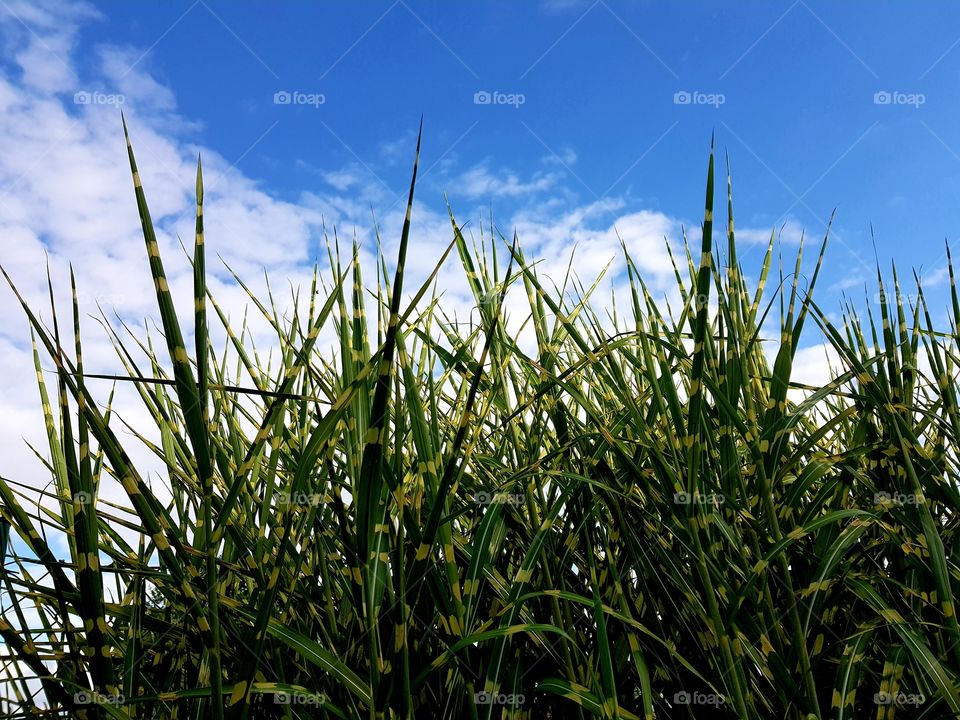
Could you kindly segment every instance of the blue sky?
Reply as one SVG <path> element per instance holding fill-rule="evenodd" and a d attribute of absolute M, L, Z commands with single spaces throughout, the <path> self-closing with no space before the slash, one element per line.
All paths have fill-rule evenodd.
<path fill-rule="evenodd" d="M 192 138 L 213 147 L 278 196 L 291 198 L 323 181 L 320 172 L 352 167 L 364 183 L 372 181 L 400 193 L 405 184 L 415 128 L 421 112 L 426 123 L 425 167 L 431 167 L 420 197 L 429 204 L 447 191 L 456 209 L 472 209 L 475 200 L 490 202 L 496 214 L 507 216 L 516 205 L 560 198 L 572 205 L 611 195 L 625 198 L 630 208 L 648 208 L 691 221 L 700 211 L 706 152 L 712 130 L 733 161 L 738 224 L 763 229 L 791 219 L 817 237 L 834 206 L 839 210 L 827 281 L 842 284 L 854 267 L 861 276 L 872 268 L 871 222 L 882 262 L 894 259 L 903 267 L 922 264 L 931 272 L 942 265 L 943 243 L 955 234 L 951 209 L 960 189 L 960 128 L 956 124 L 960 62 L 960 8 L 943 3 L 742 3 L 721 10 L 708 3 L 545 2 L 541 3 L 291 2 L 272 5 L 205 0 L 198 3 L 102 3 L 102 18 L 83 27 L 80 46 L 118 42 L 150 51 L 140 62 L 175 93 L 179 113 L 200 124 Z M 518 185 L 543 188 L 513 195 L 464 191 L 461 174 L 479 165 L 499 177 L 515 175 Z M 275 106 L 274 92 L 323 94 L 323 105 Z M 523 95 L 523 105 L 476 105 L 473 96 L 482 91 Z M 674 104 L 677 92 L 712 94 L 723 104 Z M 891 104 L 876 104 L 875 94 L 891 93 Z"/>
<path fill-rule="evenodd" d="M 358 239 L 368 279 L 377 267 L 371 215 L 375 213 L 388 259 L 395 255 L 418 123 L 424 116 L 424 147 L 405 290 L 427 276 L 451 237 L 443 196 L 476 237 L 483 215 L 491 211 L 501 233 L 518 231 L 528 259 L 539 259 L 542 275 L 561 283 L 575 245 L 578 278 L 587 285 L 617 256 L 622 237 L 655 294 L 676 292 L 664 240 L 678 250 L 682 225 L 698 243 L 710 134 L 732 161 L 740 254 L 748 277 L 755 277 L 767 237 L 776 228 L 789 272 L 801 230 L 818 245 L 834 207 L 838 212 L 817 301 L 836 317 L 844 293 L 876 312 L 875 263 L 897 262 L 903 280 L 922 267 L 935 319 L 941 319 L 946 293 L 944 242 L 957 240 L 953 209 L 960 191 L 960 7 L 945 3 L 742 2 L 719 10 L 711 4 L 556 0 L 545 2 L 248 2 L 87 3 L 77 0 L 0 0 L 0 261 L 32 303 L 45 303 L 47 258 L 57 287 L 66 289 L 70 262 L 77 271 L 82 311 L 96 313 L 98 304 L 137 327 L 156 315 L 117 110 L 126 113 L 174 295 L 190 311 L 192 275 L 177 240 L 192 237 L 196 154 L 205 159 L 207 246 L 258 290 L 265 269 L 276 286 L 304 284 L 314 259 L 325 259 L 324 233 Z M 0 288 L 0 351 L 8 380 L 0 386 L 0 448 L 6 460 L 3 472 L 48 481 L 24 440 L 45 443 L 27 327 L 8 290 Z M 822 383 L 830 373 L 823 342 L 811 325 L 796 361 L 795 380 Z M 444 304 L 466 317 L 474 303 L 454 258 L 437 277 Z M 120 369 L 108 339 L 91 320 L 85 327 L 85 366 L 105 374 Z M 210 260 L 211 286 L 231 318 L 241 315 L 247 300 L 222 265 Z M 133 426 L 146 419 L 135 398 L 120 391 L 115 406 Z M 624 292 L 622 264 L 611 268 L 603 292 Z M 507 299 L 512 323 L 524 320 L 523 293 Z M 254 318 L 252 331 L 262 347 L 270 342 L 270 330 Z"/>

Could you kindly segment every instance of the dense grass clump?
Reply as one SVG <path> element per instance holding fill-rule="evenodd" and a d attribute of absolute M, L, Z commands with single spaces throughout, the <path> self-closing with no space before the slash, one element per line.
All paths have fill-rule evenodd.
<path fill-rule="evenodd" d="M 812 299 L 824 248 L 805 289 L 799 287 L 802 246 L 792 275 L 768 282 L 773 240 L 751 291 L 738 264 L 728 180 L 728 227 L 722 250 L 714 246 L 714 160 L 711 152 L 700 255 L 682 258 L 675 272 L 683 307 L 669 314 L 654 301 L 624 247 L 632 304 L 603 319 L 584 290 L 577 298 L 544 285 L 516 242 L 493 238 L 481 249 L 466 241 L 451 214 L 451 242 L 478 305 L 475 327 L 450 323 L 430 294 L 433 278 L 413 293 L 402 288 L 416 176 L 414 172 L 395 274 L 364 285 L 356 252 L 344 260 L 331 247 L 330 276 L 315 275 L 308 301 L 283 318 L 271 299 L 250 298 L 276 332 L 280 367 L 263 364 L 242 328 L 232 328 L 205 286 L 202 176 L 197 168 L 194 318 L 177 318 L 131 148 L 136 197 L 163 325 L 163 341 L 113 342 L 133 381 L 163 441 L 150 447 L 169 473 L 170 500 L 156 495 L 132 461 L 107 403 L 91 394 L 83 368 L 77 300 L 70 341 L 23 303 L 32 331 L 57 370 L 56 402 L 40 376 L 55 497 L 42 498 L 13 478 L 0 478 L 0 516 L 28 550 L 5 549 L 1 711 L 5 717 L 239 718 L 834 718 L 951 717 L 960 712 L 960 628 L 956 617 L 960 419 L 953 366 L 960 355 L 960 307 L 951 269 L 952 324 L 948 332 L 935 331 L 918 281 L 916 304 L 904 303 L 896 279 L 876 318 L 849 313 L 836 328 Z M 822 331 L 842 360 L 842 373 L 825 386 L 789 393 L 794 355 L 805 325 Z M 537 351 L 526 354 L 504 328 L 503 298 L 510 287 L 526 290 Z M 772 368 L 761 345 L 760 327 L 774 321 L 779 306 L 780 341 Z M 318 333 L 332 324 L 341 347 L 333 362 L 317 351 Z M 104 482 L 122 484 L 129 502 L 113 505 L 98 497 Z M 219 350 L 210 341 L 210 307 L 229 339 Z M 66 536 L 69 558 L 57 558 L 50 546 Z M 192 321 L 195 348 L 184 344 L 186 321 Z"/>

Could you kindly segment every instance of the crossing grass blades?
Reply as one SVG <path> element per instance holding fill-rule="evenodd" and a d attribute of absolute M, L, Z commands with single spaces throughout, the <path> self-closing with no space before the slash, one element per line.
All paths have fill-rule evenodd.
<path fill-rule="evenodd" d="M 681 308 L 668 312 L 656 302 L 624 245 L 630 304 L 603 316 L 590 287 L 549 285 L 513 240 L 492 231 L 469 243 L 451 212 L 450 245 L 423 286 L 404 288 L 416 175 L 415 164 L 394 273 L 382 262 L 371 285 L 362 278 L 358 252 L 329 243 L 329 270 L 314 269 L 309 295 L 283 316 L 271 296 L 249 300 L 273 330 L 280 364 L 264 363 L 244 324 L 234 328 L 206 285 L 202 173 L 198 163 L 193 318 L 177 316 L 129 138 L 130 167 L 163 330 L 161 340 L 105 326 L 133 384 L 162 441 L 157 445 L 123 427 L 84 369 L 76 282 L 72 318 L 42 321 L 39 310 L 21 301 L 31 330 L 49 448 L 37 452 L 54 489 L 41 493 L 14 476 L 0 479 L 4 563 L 0 711 L 4 717 L 153 718 L 837 718 L 945 718 L 960 713 L 960 628 L 957 620 L 960 409 L 955 378 L 960 355 L 960 304 L 950 264 L 950 327 L 936 330 L 918 278 L 912 303 L 878 273 L 879 317 L 849 309 L 836 327 L 813 299 L 827 241 L 820 248 L 812 274 L 801 274 L 802 244 L 792 273 L 775 277 L 773 236 L 751 288 L 737 258 L 728 176 L 726 238 L 714 228 L 714 157 L 711 149 L 700 253 L 674 258 Z M 790 378 L 803 329 L 821 331 L 842 362 L 839 376 L 821 387 L 801 387 Z M 451 322 L 432 290 L 439 266 L 459 259 L 480 320 L 470 326 Z M 536 349 L 528 355 L 505 329 L 504 297 L 510 289 L 525 292 Z M 146 443 L 168 472 L 163 488 L 131 460 L 130 443 Z M 768 363 L 759 329 L 780 325 L 775 359 Z M 340 348 L 329 358 L 318 347 L 318 335 L 332 326 Z M 111 503 L 100 494 L 107 483 L 122 486 L 126 500 Z M 211 324 L 228 340 L 214 348 Z"/>

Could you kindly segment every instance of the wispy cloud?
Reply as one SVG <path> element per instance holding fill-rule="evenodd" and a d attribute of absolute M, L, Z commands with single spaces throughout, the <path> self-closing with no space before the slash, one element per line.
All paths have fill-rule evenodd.
<path fill-rule="evenodd" d="M 562 177 L 561 173 L 556 172 L 542 173 L 535 173 L 525 180 L 510 170 L 493 171 L 486 165 L 477 165 L 453 180 L 449 186 L 449 193 L 473 199 L 478 198 L 517 197 L 545 191 L 555 186 Z"/>
<path fill-rule="evenodd" d="M 797 219 L 789 219 L 775 226 L 765 227 L 735 227 L 735 236 L 738 244 L 760 244 L 765 245 L 770 242 L 771 234 L 780 242 L 786 245 L 799 245 L 804 233 L 804 226 Z"/>
<path fill-rule="evenodd" d="M 586 9 L 597 0 L 540 0 L 539 6 L 542 11 L 549 14 L 560 14 Z"/>
<path fill-rule="evenodd" d="M 578 161 L 578 154 L 571 148 L 567 147 L 561 149 L 555 154 L 549 154 L 542 157 L 540 161 L 547 165 L 572 166 Z"/>

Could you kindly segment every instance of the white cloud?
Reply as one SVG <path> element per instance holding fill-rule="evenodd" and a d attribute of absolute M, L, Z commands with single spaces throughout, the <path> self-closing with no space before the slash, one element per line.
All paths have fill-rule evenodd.
<path fill-rule="evenodd" d="M 450 182 L 449 192 L 453 195 L 458 195 L 473 199 L 478 198 L 517 197 L 544 191 L 553 187 L 563 175 L 559 173 L 535 173 L 527 180 L 523 180 L 516 174 L 510 171 L 495 173 L 486 165 L 477 165 Z"/>
<path fill-rule="evenodd" d="M 555 276 L 565 273 L 571 250 L 578 247 L 576 271 L 585 282 L 590 282 L 612 259 L 622 256 L 621 239 L 640 270 L 653 282 L 672 276 L 672 268 L 666 248 L 667 241 L 677 244 L 680 239 L 680 223 L 661 213 L 647 210 L 616 216 L 611 215 L 610 210 L 619 206 L 617 201 L 598 201 L 560 215 L 551 221 L 523 214 L 517 216 L 515 223 L 521 242 L 537 248 L 537 256 L 543 259 L 540 268 Z"/>
<path fill-rule="evenodd" d="M 331 171 L 323 172 L 322 177 L 330 186 L 339 191 L 345 191 L 362 183 L 364 179 L 364 175 L 357 166 L 352 166 L 347 168 Z"/>
<path fill-rule="evenodd" d="M 578 156 L 572 148 L 566 147 L 555 153 L 551 153 L 540 159 L 544 164 L 551 164 L 565 166 L 569 167 L 573 165 L 577 162 Z"/>
<path fill-rule="evenodd" d="M 813 386 L 821 386 L 827 384 L 835 377 L 845 371 L 842 361 L 833 346 L 828 343 L 822 343 L 798 349 L 795 354 L 791 377 L 792 381 Z"/>
<path fill-rule="evenodd" d="M 942 265 L 926 273 L 919 273 L 922 279 L 924 289 L 938 286 L 948 281 L 949 277 L 949 267 L 945 261 Z"/>
<path fill-rule="evenodd" d="M 39 3 L 28 0 L 11 0 L 0 5 L 0 24 L 9 27 L 18 25 L 17 32 L 5 32 L 2 38 L 4 55 L 15 59 L 22 72 L 22 84 L 32 90 L 45 93 L 62 92 L 75 85 L 76 73 L 70 62 L 70 56 L 75 44 L 76 31 L 80 22 L 100 16 L 96 9 L 86 3 L 55 0 Z"/>
<path fill-rule="evenodd" d="M 867 279 L 859 271 L 843 277 L 842 277 L 830 286 L 830 290 L 838 291 L 847 290 L 853 288 L 866 288 L 869 284 Z"/>
<path fill-rule="evenodd" d="M 174 95 L 171 89 L 156 81 L 144 68 L 146 59 L 142 52 L 132 48 L 109 46 L 100 48 L 99 54 L 103 76 L 108 84 L 109 91 L 117 92 L 123 95 L 125 100 L 134 103 L 142 111 L 148 109 L 152 111 L 174 111 L 176 104 Z"/>
<path fill-rule="evenodd" d="M 799 245 L 801 239 L 804 235 L 804 227 L 795 219 L 789 218 L 778 226 L 769 228 L 757 227 L 735 228 L 735 236 L 738 244 L 757 244 L 768 245 L 772 234 L 780 242 L 786 245 Z"/>
<path fill-rule="evenodd" d="M 415 133 L 409 133 L 389 141 L 384 141 L 380 143 L 379 147 L 381 159 L 388 165 L 396 165 L 399 163 L 407 162 L 412 156 L 412 150 L 416 144 L 416 137 Z"/>
<path fill-rule="evenodd" d="M 125 110 L 171 286 L 184 317 L 191 316 L 191 273 L 176 236 L 192 242 L 194 205 L 193 184 L 197 151 L 202 151 L 205 171 L 211 283 L 221 294 L 221 304 L 237 319 L 243 304 L 243 292 L 233 284 L 216 279 L 227 275 L 216 261 L 218 253 L 248 278 L 268 263 L 281 276 L 302 280 L 310 246 L 319 236 L 323 219 L 317 209 L 272 198 L 213 149 L 197 147 L 184 138 L 192 123 L 177 115 L 174 94 L 150 74 L 140 51 L 124 47 L 100 47 L 89 76 L 79 81 L 74 46 L 80 23 L 94 15 L 82 5 L 4 3 L 0 21 L 5 49 L 19 61 L 22 73 L 0 76 L 0 232 L 4 237 L 0 260 L 26 298 L 49 321 L 45 270 L 48 256 L 62 322 L 69 318 L 69 262 L 77 271 L 87 370 L 113 373 L 121 369 L 106 334 L 86 314 L 97 314 L 97 302 L 138 327 L 140 318 L 156 316 L 154 297 L 116 105 L 75 104 L 74 92 L 86 89 L 125 94 Z M 26 438 L 43 452 L 46 446 L 26 319 L 9 290 L 0 288 L 0 343 L 6 367 L 0 398 L 0 446 L 4 449 L 3 475 L 43 488 L 50 478 L 22 440 Z M 131 386 L 118 391 L 116 410 L 149 436 L 150 425 Z M 144 473 L 160 467 L 140 451 Z M 270 340 L 262 322 L 252 323 L 259 340 Z M 105 493 L 117 500 L 123 492 L 106 484 Z"/>

